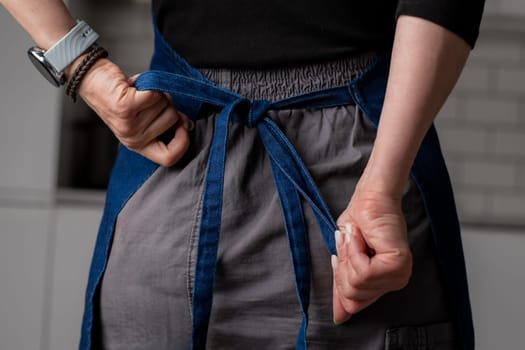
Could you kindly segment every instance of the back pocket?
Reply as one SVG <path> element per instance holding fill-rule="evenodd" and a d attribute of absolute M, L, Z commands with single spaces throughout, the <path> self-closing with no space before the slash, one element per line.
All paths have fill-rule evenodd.
<path fill-rule="evenodd" d="M 385 350 L 458 350 L 462 348 L 455 328 L 452 323 L 437 323 L 424 326 L 418 326 L 391 328 L 386 331 L 385 346 Z"/>

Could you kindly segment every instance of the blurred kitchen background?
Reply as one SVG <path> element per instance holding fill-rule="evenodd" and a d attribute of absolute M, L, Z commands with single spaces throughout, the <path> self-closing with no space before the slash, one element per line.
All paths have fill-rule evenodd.
<path fill-rule="evenodd" d="M 81 103 L 73 104 L 39 75 L 24 55 L 33 42 L 6 12 L 0 9 L 0 350 L 69 350 L 77 347 L 87 272 L 104 201 L 104 188 L 117 144 L 100 121 Z M 461 220 L 479 350 L 511 350 L 523 348 L 522 331 L 525 321 L 525 224 L 525 4 L 524 0 L 487 0 L 480 38 L 456 88 L 438 117 L 437 124 L 455 188 Z M 78 0 L 69 4 L 74 16 L 87 20 L 101 35 L 101 42 L 128 75 L 146 70 L 152 46 L 149 1 L 131 0 L 110 1 Z"/>

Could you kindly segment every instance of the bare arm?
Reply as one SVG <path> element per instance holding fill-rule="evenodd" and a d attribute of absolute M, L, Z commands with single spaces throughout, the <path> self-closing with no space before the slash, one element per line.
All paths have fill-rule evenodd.
<path fill-rule="evenodd" d="M 0 2 L 15 19 L 33 39 L 37 46 L 45 50 L 49 49 L 52 45 L 65 35 L 75 24 L 75 22 L 64 3 L 60 0 L 0 0 Z M 74 63 L 70 67 L 66 68 L 66 76 L 70 76 L 71 68 L 76 65 Z"/>
<path fill-rule="evenodd" d="M 394 45 L 389 79 L 376 142 L 366 172 L 366 176 L 362 185 L 366 187 L 369 180 L 377 190 L 397 196 L 401 194 L 408 178 L 409 172 L 423 138 L 429 127 L 454 86 L 467 59 L 470 49 L 466 42 L 443 28 L 431 22 L 419 18 L 406 16 L 399 19 Z"/>
<path fill-rule="evenodd" d="M 0 2 L 25 30 L 40 48 L 47 49 L 67 33 L 74 25 L 74 21 L 64 3 L 60 0 L 0 0 Z"/>
<path fill-rule="evenodd" d="M 466 42 L 447 30 L 431 22 L 415 17 L 402 16 L 398 19 L 392 55 L 390 72 L 384 104 L 372 154 L 349 205 L 337 221 L 339 226 L 351 225 L 351 235 L 336 235 L 337 240 L 338 258 L 333 258 L 334 270 L 334 322 L 340 323 L 372 303 L 385 293 L 403 288 L 408 282 L 411 273 L 412 259 L 406 236 L 406 225 L 401 209 L 401 197 L 417 152 L 427 130 L 455 84 L 466 61 L 470 49 Z M 371 258 L 366 252 L 367 246 L 376 252 Z"/>

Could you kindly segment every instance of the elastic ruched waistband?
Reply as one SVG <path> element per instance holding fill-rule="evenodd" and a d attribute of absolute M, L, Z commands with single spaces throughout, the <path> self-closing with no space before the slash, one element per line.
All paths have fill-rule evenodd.
<path fill-rule="evenodd" d="M 374 53 L 365 53 L 365 54 L 332 61 L 279 68 L 265 69 L 200 69 L 203 75 L 214 83 L 237 93 L 250 99 L 261 99 L 274 101 L 310 92 L 342 86 L 356 78 L 372 63 L 379 57 Z"/>

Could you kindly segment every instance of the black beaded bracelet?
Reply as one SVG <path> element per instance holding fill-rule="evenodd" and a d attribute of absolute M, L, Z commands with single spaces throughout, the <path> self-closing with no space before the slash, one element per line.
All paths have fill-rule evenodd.
<path fill-rule="evenodd" d="M 89 70 L 99 59 L 108 57 L 108 52 L 103 48 L 99 46 L 95 45 L 89 50 L 87 55 L 78 66 L 70 79 L 67 84 L 65 93 L 68 97 L 69 95 L 74 102 L 76 102 L 77 90 L 81 82 L 85 75 Z"/>

